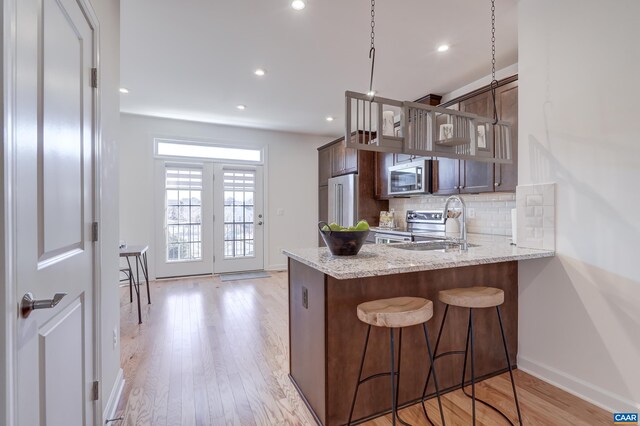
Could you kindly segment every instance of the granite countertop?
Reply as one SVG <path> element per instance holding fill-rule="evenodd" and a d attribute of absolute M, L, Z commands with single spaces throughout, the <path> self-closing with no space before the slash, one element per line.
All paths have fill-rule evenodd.
<path fill-rule="evenodd" d="M 478 246 L 469 248 L 467 252 L 462 252 L 458 250 L 442 251 L 417 251 L 398 249 L 385 244 L 365 244 L 356 256 L 333 256 L 326 247 L 318 248 L 285 249 L 281 251 L 289 257 L 331 276 L 338 279 L 349 279 L 438 269 L 521 260 L 551 257 L 555 255 L 555 251 L 521 248 L 510 244 L 510 238 L 499 236 L 493 236 L 478 234 L 469 234 L 469 242 Z"/>

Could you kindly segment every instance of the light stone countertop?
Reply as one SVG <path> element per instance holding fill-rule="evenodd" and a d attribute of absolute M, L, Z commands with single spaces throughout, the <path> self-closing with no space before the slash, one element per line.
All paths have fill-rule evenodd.
<path fill-rule="evenodd" d="M 282 249 L 283 254 L 335 278 L 340 279 L 349 279 L 447 268 L 541 258 L 554 256 L 556 252 L 547 250 L 520 248 L 510 244 L 510 238 L 502 236 L 494 236 L 479 234 L 469 234 L 469 242 L 478 246 L 470 247 L 466 253 L 458 250 L 444 251 L 417 251 L 398 249 L 385 244 L 365 244 L 356 256 L 333 256 L 326 247 L 318 248 Z"/>

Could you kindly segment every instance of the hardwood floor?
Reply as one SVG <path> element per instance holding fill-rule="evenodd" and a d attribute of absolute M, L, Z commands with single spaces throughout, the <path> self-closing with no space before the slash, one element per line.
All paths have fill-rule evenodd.
<path fill-rule="evenodd" d="M 121 359 L 126 381 L 123 397 L 118 408 L 117 417 L 124 416 L 123 425 L 316 425 L 314 420 L 288 378 L 288 328 L 287 273 L 272 273 L 272 278 L 222 283 L 218 277 L 198 278 L 151 282 L 152 305 L 143 304 L 143 324 L 138 326 L 136 305 L 129 303 L 128 288 L 121 289 Z M 515 371 L 524 423 L 530 425 L 608 425 L 612 423 L 609 413 L 520 371 Z M 485 398 L 501 408 L 513 421 L 517 421 L 508 375 L 502 375 L 480 383 L 476 389 L 477 395 Z M 471 424 L 471 402 L 459 390 L 443 397 L 447 425 Z M 477 404 L 479 426 L 507 424 L 500 416 Z M 428 425 L 418 405 L 401 410 L 403 419 L 415 425 Z M 435 424 L 440 424 L 436 401 L 428 401 L 428 411 Z M 390 415 L 365 423 L 367 425 L 391 425 Z"/>

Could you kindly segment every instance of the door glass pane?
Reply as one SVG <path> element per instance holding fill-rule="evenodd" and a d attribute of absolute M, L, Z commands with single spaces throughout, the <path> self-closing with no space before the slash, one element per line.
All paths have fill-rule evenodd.
<path fill-rule="evenodd" d="M 201 235 L 201 203 L 202 181 L 202 169 L 196 168 L 187 168 L 165 167 L 165 188 L 166 204 L 165 209 L 167 229 L 166 236 L 167 253 L 166 258 L 167 262 L 186 260 L 201 260 L 202 256 Z"/>
<path fill-rule="evenodd" d="M 255 252 L 254 232 L 253 225 L 255 189 L 255 172 L 244 170 L 225 170 L 223 174 L 225 212 L 224 213 L 224 258 L 236 258 L 254 256 Z"/>
<path fill-rule="evenodd" d="M 196 191 L 192 190 L 191 193 L 191 204 L 194 205 L 201 205 L 201 191 Z"/>
<path fill-rule="evenodd" d="M 232 223 L 234 219 L 234 210 L 233 206 L 225 206 L 224 209 L 224 222 L 227 223 Z"/>
<path fill-rule="evenodd" d="M 236 206 L 234 209 L 234 223 L 243 223 L 244 221 L 244 208 L 241 206 Z"/>

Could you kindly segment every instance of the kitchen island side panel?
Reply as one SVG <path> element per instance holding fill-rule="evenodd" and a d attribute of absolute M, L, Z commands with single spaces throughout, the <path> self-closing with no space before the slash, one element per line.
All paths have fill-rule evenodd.
<path fill-rule="evenodd" d="M 305 400 L 316 416 L 323 424 L 327 424 L 325 416 L 326 411 L 325 338 L 325 275 L 319 271 L 289 258 L 289 323 L 290 375 Z"/>
<path fill-rule="evenodd" d="M 326 286 L 327 380 L 326 384 L 327 400 L 326 425 L 346 424 L 357 379 L 360 359 L 363 349 L 367 326 L 358 320 L 356 313 L 357 305 L 370 300 L 404 296 L 424 297 L 434 302 L 434 317 L 427 323 L 433 350 L 445 307 L 438 299 L 438 291 L 457 287 L 488 286 L 504 289 L 506 302 L 501 306 L 512 366 L 516 364 L 517 350 L 518 310 L 517 261 L 506 262 L 372 277 L 341 280 L 328 276 Z M 506 369 L 499 325 L 495 308 L 474 310 L 475 367 L 477 378 L 493 375 Z M 404 328 L 402 339 L 402 359 L 399 398 L 400 404 L 415 400 L 421 396 L 429 365 L 422 326 Z M 369 381 L 360 387 L 354 415 L 355 420 L 391 409 L 391 393 L 389 376 Z M 372 327 L 363 376 L 390 371 L 389 329 Z M 468 321 L 469 309 L 450 307 L 439 351 L 464 350 Z M 463 356 L 447 356 L 436 361 L 440 389 L 459 387 L 462 374 Z M 469 376 L 470 363 L 467 365 L 467 380 Z M 396 352 L 399 337 L 396 332 Z M 432 379 L 429 392 L 434 390 Z"/>

